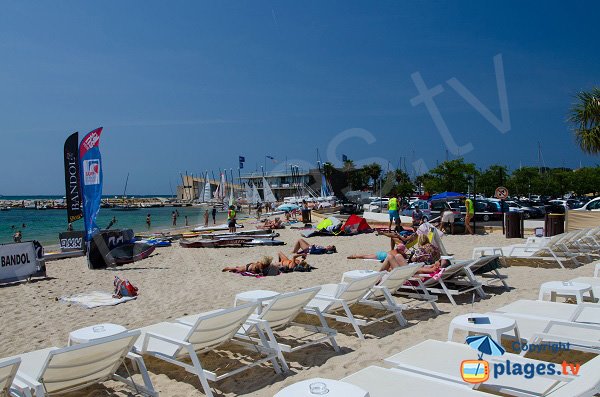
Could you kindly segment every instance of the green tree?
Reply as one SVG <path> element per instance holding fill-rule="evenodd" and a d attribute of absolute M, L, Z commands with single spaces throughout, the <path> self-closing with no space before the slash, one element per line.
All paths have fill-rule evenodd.
<path fill-rule="evenodd" d="M 541 191 L 544 185 L 544 180 L 540 174 L 538 168 L 532 167 L 524 167 L 515 170 L 512 174 L 511 177 L 507 183 L 507 187 L 512 195 L 528 196 L 530 194 L 543 194 Z"/>
<path fill-rule="evenodd" d="M 600 88 L 594 87 L 590 92 L 581 91 L 576 96 L 576 103 L 573 104 L 570 110 L 570 114 L 568 120 L 571 124 L 574 135 L 578 144 L 584 152 L 597 155 L 600 151 Z"/>
<path fill-rule="evenodd" d="M 382 167 L 377 163 L 372 163 L 370 164 L 364 165 L 362 168 L 363 172 L 372 180 L 374 189 L 376 187 L 377 187 L 378 182 L 382 172 Z"/>
<path fill-rule="evenodd" d="M 395 187 L 395 193 L 403 197 L 409 197 L 415 190 L 415 186 L 410 179 L 409 175 L 404 171 L 400 169 L 396 169 L 394 172 L 394 178 L 396 183 Z"/>
<path fill-rule="evenodd" d="M 465 163 L 463 158 L 445 161 L 421 177 L 425 190 L 430 193 L 438 193 L 446 191 L 453 191 L 461 193 L 467 193 L 469 186 L 468 177 L 474 175 L 478 174 L 474 163 Z"/>
<path fill-rule="evenodd" d="M 502 185 L 506 185 L 509 179 L 510 174 L 507 167 L 499 165 L 491 165 L 477 177 L 476 183 L 476 187 L 477 193 L 481 193 L 488 197 L 492 196 L 494 193 L 496 188 Z"/>

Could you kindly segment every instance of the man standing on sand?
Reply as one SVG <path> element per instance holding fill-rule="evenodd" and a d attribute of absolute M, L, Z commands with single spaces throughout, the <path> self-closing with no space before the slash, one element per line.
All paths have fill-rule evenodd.
<path fill-rule="evenodd" d="M 209 218 L 209 214 L 208 209 L 206 209 L 204 215 L 204 227 L 208 227 Z"/>
<path fill-rule="evenodd" d="M 215 226 L 216 222 L 216 217 L 217 211 L 216 206 L 213 205 L 212 210 L 212 217 L 213 223 Z"/>
<path fill-rule="evenodd" d="M 234 233 L 236 232 L 236 213 L 235 208 L 233 205 L 229 207 L 228 216 L 228 224 L 229 232 Z"/>
<path fill-rule="evenodd" d="M 398 205 L 398 199 L 395 197 L 389 198 L 388 205 L 389 223 L 388 227 L 388 231 L 391 231 L 391 227 L 393 222 L 398 222 L 399 218 Z"/>
<path fill-rule="evenodd" d="M 471 221 L 474 215 L 474 207 L 473 203 L 471 199 L 467 197 L 465 200 L 466 213 L 465 218 L 465 234 L 469 233 L 473 236 L 474 232 L 471 226 Z"/>

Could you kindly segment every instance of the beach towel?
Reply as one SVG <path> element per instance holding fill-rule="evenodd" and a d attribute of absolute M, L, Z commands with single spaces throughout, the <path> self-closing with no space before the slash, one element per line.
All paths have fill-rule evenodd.
<path fill-rule="evenodd" d="M 242 276 L 258 278 L 264 278 L 265 276 L 251 272 L 241 272 L 236 274 L 240 274 Z"/>
<path fill-rule="evenodd" d="M 83 293 L 65 297 L 61 297 L 60 301 L 67 303 L 71 303 L 87 308 L 94 308 L 104 306 L 112 306 L 132 300 L 136 299 L 138 297 L 131 297 L 113 298 L 112 294 L 107 292 L 94 291 L 89 293 Z"/>

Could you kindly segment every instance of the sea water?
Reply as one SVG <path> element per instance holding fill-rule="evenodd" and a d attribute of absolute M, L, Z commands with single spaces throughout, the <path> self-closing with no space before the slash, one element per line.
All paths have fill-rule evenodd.
<path fill-rule="evenodd" d="M 0 243 L 12 242 L 14 233 L 19 229 L 22 233 L 22 240 L 37 240 L 43 245 L 58 245 L 58 234 L 67 230 L 68 225 L 66 210 L 48 209 L 44 210 L 14 208 L 8 211 L 0 211 Z M 118 221 L 111 229 L 131 228 L 137 233 L 149 231 L 161 231 L 172 227 L 172 212 L 176 210 L 180 213 L 177 222 L 177 228 L 185 227 L 185 216 L 188 216 L 189 229 L 197 225 L 204 224 L 204 212 L 206 207 L 160 207 L 156 208 L 142 208 L 132 211 L 118 211 L 108 208 L 102 208 L 97 219 L 97 226 L 103 229 L 107 227 L 114 216 Z M 226 223 L 226 213 L 218 212 L 216 218 L 216 224 Z M 84 230 L 83 219 L 73 223 L 74 230 Z M 146 226 L 146 218 L 149 213 L 151 217 L 151 230 Z M 209 225 L 213 225 L 211 211 L 209 207 Z"/>

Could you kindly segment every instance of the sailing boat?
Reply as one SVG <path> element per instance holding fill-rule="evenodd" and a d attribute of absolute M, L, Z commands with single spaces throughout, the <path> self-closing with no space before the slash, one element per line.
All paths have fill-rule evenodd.
<path fill-rule="evenodd" d="M 262 180 L 263 186 L 263 190 L 264 202 L 269 203 L 274 203 L 277 201 L 265 177 L 263 177 Z"/>
<path fill-rule="evenodd" d="M 252 193 L 252 202 L 254 205 L 258 203 L 262 202 L 262 200 L 259 193 L 256 185 L 254 183 Z"/>
<path fill-rule="evenodd" d="M 112 210 L 115 211 L 134 211 L 139 210 L 139 207 L 135 206 L 132 204 L 128 204 L 127 201 L 126 191 L 128 183 L 129 176 L 129 172 L 127 175 L 124 191 L 122 198 L 123 203 L 124 204 L 115 206 Z"/>
<path fill-rule="evenodd" d="M 207 171 L 206 175 L 204 188 L 201 202 L 206 203 L 210 201 L 211 195 L 211 187 L 210 182 L 208 178 L 208 173 Z"/>

